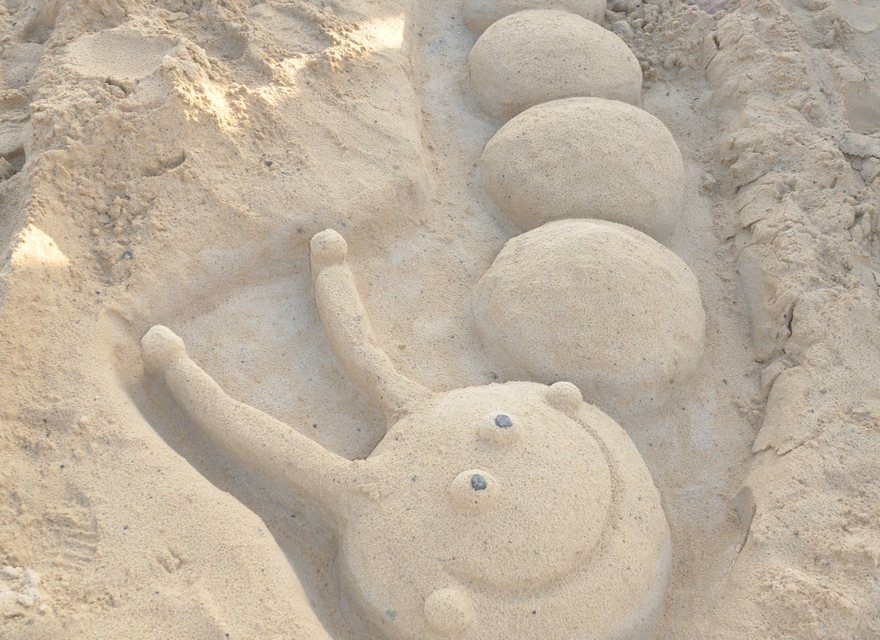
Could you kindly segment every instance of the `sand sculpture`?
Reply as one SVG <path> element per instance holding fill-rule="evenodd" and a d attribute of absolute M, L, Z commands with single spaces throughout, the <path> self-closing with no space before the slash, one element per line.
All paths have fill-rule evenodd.
<path fill-rule="evenodd" d="M 465 0 L 462 10 L 464 23 L 471 32 L 478 36 L 493 23 L 510 14 L 525 10 L 545 9 L 554 10 L 563 10 L 583 17 L 597 23 L 604 19 L 606 4 L 605 0 L 553 0 L 549 2 L 537 0 Z"/>
<path fill-rule="evenodd" d="M 241 464 L 256 467 L 279 492 L 301 496 L 320 507 L 338 534 L 336 576 L 340 610 L 377 635 L 395 640 L 438 639 L 638 638 L 649 632 L 665 595 L 670 559 L 669 528 L 649 471 L 626 433 L 603 411 L 585 401 L 576 383 L 605 408 L 616 409 L 629 401 L 661 398 L 667 385 L 691 375 L 702 352 L 704 318 L 697 281 L 682 260 L 644 233 L 614 222 L 582 218 L 609 218 L 663 236 L 674 224 L 684 175 L 676 143 L 658 120 L 627 103 L 639 103 L 642 72 L 631 52 L 617 37 L 579 15 L 558 11 L 517 11 L 525 6 L 510 2 L 492 6 L 500 14 L 516 11 L 487 28 L 468 59 L 476 101 L 491 116 L 507 119 L 532 106 L 501 129 L 485 149 L 480 165 L 486 191 L 527 232 L 509 241 L 474 290 L 474 313 L 484 341 L 538 382 L 507 382 L 437 393 L 400 374 L 375 337 L 346 262 L 348 245 L 331 229 L 311 238 L 311 263 L 317 308 L 330 346 L 352 379 L 383 408 L 389 424 L 384 438 L 365 460 L 350 460 L 337 455 L 279 421 L 229 397 L 187 354 L 183 341 L 167 328 L 155 325 L 141 340 L 145 361 L 198 428 Z M 545 148 L 567 148 L 562 167 Z M 471 14 L 491 15 L 488 6 L 472 4 Z"/>
<path fill-rule="evenodd" d="M 479 108 L 489 115 L 500 120 L 506 120 L 531 106 L 557 99 L 579 96 L 594 96 L 636 104 L 640 102 L 642 74 L 638 60 L 623 41 L 618 36 L 585 18 L 569 12 L 548 10 L 527 10 L 508 15 L 490 26 L 478 39 L 468 56 L 471 91 Z"/>
<path fill-rule="evenodd" d="M 676 142 L 660 120 L 643 110 L 622 102 L 590 97 L 580 97 L 549 102 L 534 106 L 508 121 L 486 145 L 479 162 L 480 175 L 485 190 L 504 215 L 508 217 L 522 230 L 528 230 L 552 220 L 571 218 L 596 218 L 626 224 L 661 240 L 667 238 L 677 222 L 684 184 L 684 164 Z"/>
<path fill-rule="evenodd" d="M 334 221 L 362 234 L 358 261 L 390 265 L 375 303 L 395 310 L 381 341 L 426 383 L 493 370 L 499 365 L 477 351 L 471 319 L 452 308 L 492 263 L 481 243 L 496 242 L 503 227 L 476 201 L 473 168 L 491 127 L 459 89 L 464 53 L 474 42 L 454 4 L 519 10 L 536 0 L 455 0 L 445 3 L 132 2 L 17 0 L 0 9 L 0 174 L 3 247 L 0 412 L 0 637 L 21 640 L 196 637 L 335 639 L 390 637 L 536 637 L 618 636 L 614 623 L 640 638 L 879 638 L 880 616 L 876 578 L 880 536 L 877 250 L 880 203 L 880 105 L 875 2 L 801 0 L 801 10 L 781 1 L 610 2 L 607 24 L 633 44 L 653 87 L 645 99 L 690 148 L 688 202 L 686 230 L 666 241 L 699 266 L 713 336 L 710 356 L 695 382 L 665 410 L 626 421 L 662 491 L 677 550 L 662 624 L 653 635 L 618 621 L 650 611 L 651 554 L 665 533 L 655 493 L 626 437 L 565 384 L 508 383 L 442 395 L 366 373 L 361 381 L 386 400 L 394 426 L 371 460 L 344 461 L 226 397 L 187 360 L 179 340 L 157 328 L 145 342 L 150 365 L 169 381 L 201 425 L 216 431 L 238 463 L 227 464 L 200 438 L 183 444 L 163 383 L 143 388 L 128 335 L 164 318 L 200 346 L 198 358 L 252 404 L 263 404 L 291 368 L 290 391 L 272 410 L 321 412 L 320 438 L 338 450 L 360 451 L 367 437 L 353 421 L 370 410 L 344 406 L 352 390 L 324 376 L 331 362 L 301 295 L 313 287 L 300 262 L 276 268 L 280 226 L 318 231 Z M 379 632 L 361 623 L 344 630 L 335 613 L 313 622 L 304 588 L 321 613 L 335 606 L 324 530 L 292 524 L 244 470 L 258 462 L 285 493 L 296 490 L 326 507 L 340 534 L 341 592 Z M 360 319 L 347 323 L 330 313 L 328 327 L 348 359 L 388 373 L 387 360 L 370 345 L 347 349 L 346 326 L 357 339 Z M 584 285 L 573 281 L 568 289 L 539 293 L 553 308 L 538 328 L 546 334 Z M 557 335 L 556 352 L 580 347 L 581 327 Z M 546 256 L 551 288 L 561 260 L 538 245 L 528 265 Z M 575 0 L 548 0 L 545 6 L 583 14 Z M 491 319 L 499 325 L 515 305 L 505 299 Z M 408 412 L 393 410 L 396 397 L 419 398 Z M 636 541 L 624 537 L 637 526 L 618 517 L 645 518 Z M 516 500 L 537 507 L 508 519 Z M 631 194 L 610 187 L 607 206 Z M 543 216 L 602 217 L 597 210 Z M 609 323 L 598 300 L 588 316 Z M 636 575 L 631 599 L 622 585 Z M 522 344 L 508 358 L 523 361 Z"/>
<path fill-rule="evenodd" d="M 545 382 L 567 379 L 581 387 L 589 401 L 617 415 L 624 406 L 662 403 L 668 386 L 692 376 L 703 352 L 705 319 L 697 279 L 681 259 L 650 237 L 629 227 L 606 221 L 576 219 L 549 223 L 509 240 L 475 288 L 473 300 L 475 318 L 485 344 L 521 369 L 524 375 Z"/>
<path fill-rule="evenodd" d="M 353 461 L 338 456 L 278 421 L 230 397 L 187 356 L 183 342 L 166 327 L 154 326 L 141 340 L 147 368 L 160 376 L 193 422 L 242 464 L 255 467 L 274 480 L 280 491 L 298 492 L 322 507 L 339 532 L 338 577 L 341 605 L 383 637 L 398 639 L 517 639 L 634 638 L 646 630 L 664 595 L 669 559 L 669 533 L 657 490 L 637 450 L 621 428 L 597 408 L 583 402 L 580 391 L 571 383 L 509 382 L 436 393 L 401 375 L 378 345 L 346 263 L 347 245 L 340 235 L 328 229 L 312 238 L 311 257 L 316 301 L 329 343 L 353 380 L 385 409 L 390 428 L 368 459 Z"/>

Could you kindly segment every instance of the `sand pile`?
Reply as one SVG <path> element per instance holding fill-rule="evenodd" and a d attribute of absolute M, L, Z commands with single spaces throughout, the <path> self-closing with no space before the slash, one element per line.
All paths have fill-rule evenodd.
<path fill-rule="evenodd" d="M 105 638 L 584 638 L 585 623 L 599 637 L 864 639 L 880 637 L 880 596 L 875 577 L 880 550 L 880 388 L 877 215 L 880 210 L 880 51 L 877 8 L 847 0 L 697 2 L 672 0 L 589 2 L 253 2 L 249 0 L 18 0 L 0 8 L 0 638 Z"/>

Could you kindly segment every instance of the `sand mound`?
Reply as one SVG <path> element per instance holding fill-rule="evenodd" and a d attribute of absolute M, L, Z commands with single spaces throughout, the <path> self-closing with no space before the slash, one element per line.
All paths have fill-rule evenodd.
<path fill-rule="evenodd" d="M 476 42 L 468 57 L 471 90 L 480 109 L 494 117 L 506 120 L 527 108 L 547 101 L 576 96 L 595 96 L 639 104 L 642 75 L 638 60 L 618 36 L 581 16 L 561 11 L 520 11 L 508 16 L 491 25 Z"/>
<path fill-rule="evenodd" d="M 640 232 L 614 223 L 590 220 L 567 220 L 550 223 L 508 241 L 474 291 L 474 308 L 477 325 L 487 345 L 541 381 L 569 380 L 581 387 L 588 401 L 614 413 L 626 405 L 659 404 L 668 385 L 686 379 L 694 372 L 704 347 L 704 316 L 698 284 L 688 266 L 669 250 Z"/>
<path fill-rule="evenodd" d="M 175 46 L 174 42 L 165 38 L 147 36 L 141 33 L 124 28 L 107 30 L 80 37 L 68 46 L 67 62 L 83 75 L 124 80 L 135 80 L 147 76 L 160 66 L 164 58 Z"/>
<path fill-rule="evenodd" d="M 553 0 L 549 2 L 542 2 L 538 0 L 465 0 L 463 7 L 463 17 L 465 24 L 472 33 L 479 35 L 492 24 L 506 16 L 520 11 L 540 9 L 568 11 L 598 23 L 604 18 L 606 4 L 605 0 Z"/>
<path fill-rule="evenodd" d="M 638 108 L 621 102 L 594 98 L 572 98 L 534 106 L 506 123 L 486 145 L 479 164 L 483 185 L 495 204 L 522 229 L 530 229 L 552 220 L 568 218 L 596 218 L 626 224 L 659 239 L 665 237 L 676 224 L 683 191 L 684 169 L 681 154 L 671 134 L 657 118 Z"/>

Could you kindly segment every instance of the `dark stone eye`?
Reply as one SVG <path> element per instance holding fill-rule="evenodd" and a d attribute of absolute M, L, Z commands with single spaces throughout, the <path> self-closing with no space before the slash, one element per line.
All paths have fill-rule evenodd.
<path fill-rule="evenodd" d="M 486 479 L 482 475 L 478 474 L 471 475 L 470 483 L 472 488 L 476 491 L 481 491 L 486 489 L 488 485 Z"/>
<path fill-rule="evenodd" d="M 504 414 L 497 414 L 494 421 L 499 428 L 509 428 L 513 426 L 513 423 L 510 417 Z"/>

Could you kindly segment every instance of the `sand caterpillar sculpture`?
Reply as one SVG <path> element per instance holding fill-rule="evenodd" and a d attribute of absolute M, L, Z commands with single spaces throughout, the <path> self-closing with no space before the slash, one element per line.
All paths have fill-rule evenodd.
<path fill-rule="evenodd" d="M 575 383 L 589 401 L 622 420 L 661 408 L 697 370 L 705 347 L 705 318 L 698 281 L 686 263 L 665 246 L 678 224 L 685 183 L 685 164 L 674 138 L 661 121 L 641 108 L 642 72 L 637 58 L 622 39 L 600 25 L 606 3 L 592 0 L 464 0 L 465 23 L 478 38 L 468 56 L 470 86 L 476 107 L 502 125 L 486 144 L 478 162 L 478 179 L 496 211 L 521 233 L 509 240 L 474 289 L 473 315 L 484 344 L 512 376 L 548 383 L 561 379 Z"/>
<path fill-rule="evenodd" d="M 376 340 L 346 262 L 347 244 L 339 234 L 329 229 L 312 237 L 311 261 L 317 307 L 331 348 L 352 379 L 385 410 L 390 428 L 366 460 L 348 460 L 333 453 L 288 426 L 229 396 L 188 356 L 183 341 L 165 326 L 153 326 L 141 340 L 147 370 L 160 377 L 192 422 L 241 464 L 258 468 L 280 491 L 305 496 L 324 510 L 338 534 L 337 574 L 340 608 L 368 625 L 376 636 L 396 640 L 511 640 L 568 640 L 638 638 L 650 626 L 666 587 L 670 553 L 669 532 L 658 493 L 643 461 L 627 434 L 602 411 L 584 402 L 578 388 L 570 383 L 505 382 L 436 393 L 399 373 Z"/>

